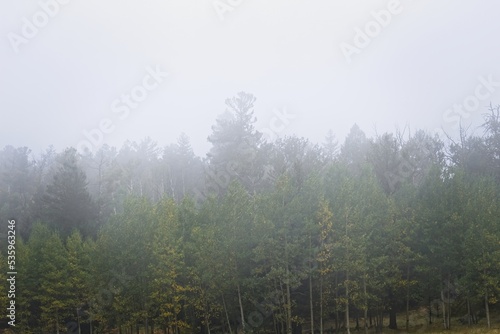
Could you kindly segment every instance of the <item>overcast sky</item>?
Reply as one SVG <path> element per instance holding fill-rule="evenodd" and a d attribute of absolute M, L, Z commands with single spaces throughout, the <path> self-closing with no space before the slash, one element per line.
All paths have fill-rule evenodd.
<path fill-rule="evenodd" d="M 480 117 L 490 103 L 500 104 L 500 19 L 500 2 L 495 0 L 457 1 L 293 0 L 106 0 L 41 0 L 37 1 L 1 1 L 0 6 L 0 110 L 1 120 L 0 145 L 28 146 L 37 154 L 52 144 L 59 150 L 72 146 L 93 145 L 84 133 L 95 135 L 92 140 L 120 147 L 126 139 L 138 141 L 148 136 L 163 146 L 176 141 L 182 131 L 188 135 L 197 154 L 204 155 L 210 146 L 206 141 L 217 116 L 225 111 L 225 99 L 243 91 L 256 95 L 255 114 L 258 119 L 256 128 L 276 137 L 295 133 L 320 143 L 331 128 L 341 142 L 355 122 L 370 136 L 406 126 L 432 132 L 441 127 L 450 132 L 456 131 L 457 118 L 462 114 L 464 123 L 480 124 Z M 290 114 L 280 122 L 278 115 Z"/>

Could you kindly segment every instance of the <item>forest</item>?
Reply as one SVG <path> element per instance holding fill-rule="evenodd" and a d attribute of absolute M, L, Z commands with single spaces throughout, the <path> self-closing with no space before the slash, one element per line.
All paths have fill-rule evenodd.
<path fill-rule="evenodd" d="M 311 143 L 307 138 L 285 136 L 268 143 L 255 127 L 254 95 L 242 92 L 225 101 L 226 112 L 214 121 L 208 141 L 212 147 L 204 158 L 195 155 L 187 135 L 182 134 L 177 142 L 161 148 L 153 139 L 124 143 L 120 149 L 104 145 L 94 152 L 80 152 L 71 147 L 59 152 L 52 147 L 35 156 L 28 147 L 5 146 L 0 152 L 0 209 L 1 227 L 0 280 L 7 283 L 8 221 L 15 221 L 16 242 L 15 333 L 113 333 L 218 334 L 272 333 L 276 334 L 378 332 L 395 329 L 421 333 L 433 323 L 445 329 L 480 325 L 486 328 L 499 328 L 500 262 L 500 106 L 485 107 L 482 127 L 472 129 L 463 124 L 445 138 L 408 127 L 369 137 L 355 124 L 341 144 L 330 131 L 322 144 Z M 9 285 L 0 284 L 0 306 L 6 313 Z M 8 328 L 9 319 L 2 316 L 1 327 Z"/>

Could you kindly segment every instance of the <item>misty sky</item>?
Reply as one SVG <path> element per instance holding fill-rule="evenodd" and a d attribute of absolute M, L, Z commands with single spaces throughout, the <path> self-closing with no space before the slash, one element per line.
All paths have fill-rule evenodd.
<path fill-rule="evenodd" d="M 480 118 L 490 103 L 500 104 L 500 26 L 498 1 L 447 1 L 261 0 L 148 0 L 144 1 L 116 0 L 41 0 L 37 1 L 1 1 L 0 6 L 0 100 L 1 124 L 0 145 L 28 146 L 37 154 L 52 144 L 59 150 L 80 144 L 86 139 L 84 132 L 101 127 L 106 130 L 102 138 L 105 143 L 119 147 L 127 139 L 139 141 L 148 135 L 162 146 L 176 141 L 182 131 L 188 135 L 197 154 L 204 155 L 210 146 L 206 141 L 217 116 L 225 111 L 224 100 L 244 91 L 256 95 L 257 130 L 273 128 L 276 137 L 295 133 L 321 143 L 328 130 L 332 129 L 341 143 L 353 124 L 357 123 L 370 136 L 410 125 L 412 129 L 425 129 L 431 132 L 440 127 L 455 133 L 458 116 L 462 114 L 464 124 L 480 125 Z M 276 123 L 277 113 L 293 115 L 286 122 Z"/>

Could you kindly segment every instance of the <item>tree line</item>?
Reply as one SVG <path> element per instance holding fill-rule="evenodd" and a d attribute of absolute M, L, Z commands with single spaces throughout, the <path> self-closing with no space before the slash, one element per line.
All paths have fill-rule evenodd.
<path fill-rule="evenodd" d="M 460 127 L 458 140 L 444 140 L 420 130 L 412 133 L 407 129 L 368 138 L 356 124 L 340 146 L 331 131 L 320 146 L 293 135 L 268 143 L 254 127 L 253 111 L 255 96 L 241 93 L 226 101 L 227 112 L 215 122 L 208 140 L 213 145 L 205 158 L 196 157 L 185 134 L 176 143 L 160 149 L 150 138 L 138 143 L 125 143 L 120 150 L 105 145 L 96 152 L 78 152 L 72 147 L 58 154 L 52 147 L 36 158 L 28 148 L 7 146 L 0 152 L 0 214 L 3 222 L 0 233 L 6 234 L 7 220 L 15 217 L 17 225 L 16 329 L 24 333 L 101 333 L 117 330 L 121 333 L 147 332 L 182 333 L 232 333 L 271 332 L 283 334 L 361 330 L 381 329 L 387 316 L 389 328 L 411 327 L 410 311 L 425 306 L 427 323 L 441 322 L 444 328 L 451 328 L 451 318 L 459 315 L 467 326 L 480 321 L 490 328 L 490 311 L 500 295 L 500 107 L 491 106 L 485 114 L 480 137 Z M 6 281 L 7 264 L 5 236 L 0 257 L 0 280 Z M 7 289 L 1 285 L 0 302 L 7 308 Z M 397 323 L 397 314 L 404 314 L 405 324 Z"/>

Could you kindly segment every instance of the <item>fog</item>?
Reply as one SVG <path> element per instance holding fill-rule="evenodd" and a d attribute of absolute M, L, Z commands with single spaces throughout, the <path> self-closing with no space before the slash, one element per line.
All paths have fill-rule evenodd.
<path fill-rule="evenodd" d="M 341 142 L 355 122 L 369 135 L 406 127 L 434 132 L 441 129 L 456 135 L 460 116 L 464 125 L 478 126 L 490 103 L 498 104 L 500 94 L 499 45 L 495 37 L 500 30 L 499 3 L 495 1 L 456 2 L 449 1 L 328 1 L 242 0 L 152 1 L 42 0 L 38 1 L 5 1 L 0 4 L 0 89 L 1 123 L 0 145 L 27 146 L 37 154 L 52 144 L 59 150 L 72 146 L 95 148 L 104 143 L 119 147 L 126 139 L 138 141 L 148 136 L 162 145 L 174 142 L 183 131 L 189 136 L 195 152 L 203 157 L 210 147 L 206 140 L 216 119 L 225 109 L 224 101 L 242 91 L 255 95 L 256 129 L 266 133 L 270 139 L 291 134 L 307 137 L 314 142 L 321 143 L 330 128 Z M 288 114 L 279 126 L 272 120 Z"/>
<path fill-rule="evenodd" d="M 498 42 L 500 1 L 335 0 L 146 0 L 38 0 L 0 2 L 0 282 L 1 332 L 10 325 L 21 333 L 162 333 L 241 334 L 264 333 L 288 334 L 369 332 L 406 329 L 405 333 L 457 328 L 461 333 L 500 329 L 500 223 L 500 47 Z"/>

